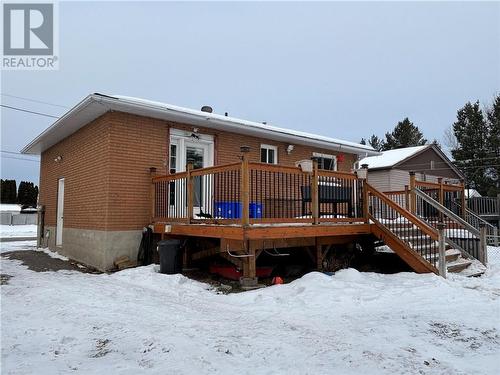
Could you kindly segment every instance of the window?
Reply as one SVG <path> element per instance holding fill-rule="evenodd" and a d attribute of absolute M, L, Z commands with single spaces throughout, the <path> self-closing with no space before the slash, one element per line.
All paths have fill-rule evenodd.
<path fill-rule="evenodd" d="M 277 156 L 277 146 L 268 145 L 262 144 L 261 147 L 261 162 L 263 163 L 276 164 L 278 163 Z"/>
<path fill-rule="evenodd" d="M 336 171 L 337 169 L 337 159 L 335 155 L 324 154 L 315 152 L 313 155 L 317 159 L 318 163 L 318 168 L 324 170 Z"/>
<path fill-rule="evenodd" d="M 430 168 L 432 171 L 435 167 L 435 163 L 434 160 L 431 160 L 430 163 Z"/>
<path fill-rule="evenodd" d="M 171 144 L 170 149 L 170 173 L 172 174 L 176 173 L 177 159 L 177 145 L 175 144 Z"/>
<path fill-rule="evenodd" d="M 170 174 L 175 174 L 177 169 L 177 144 L 172 143 L 170 147 L 170 161 L 169 170 Z M 175 183 L 176 182 L 172 181 L 169 184 L 170 187 L 169 192 L 169 201 L 170 205 L 174 205 L 175 203 Z"/>

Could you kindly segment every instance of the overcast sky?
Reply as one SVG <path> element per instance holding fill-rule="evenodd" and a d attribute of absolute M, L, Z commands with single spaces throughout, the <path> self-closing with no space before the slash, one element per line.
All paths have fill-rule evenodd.
<path fill-rule="evenodd" d="M 381 136 L 407 115 L 420 128 L 428 139 L 442 139 L 444 130 L 454 121 L 457 110 L 468 101 L 490 102 L 494 94 L 500 92 L 500 3 L 157 3 L 60 3 L 60 70 L 47 72 L 3 71 L 1 86 L 3 104 L 54 115 L 64 114 L 65 108 L 5 96 L 13 95 L 71 107 L 89 93 L 97 92 L 141 97 L 193 108 L 211 105 L 217 113 L 227 112 L 233 116 L 355 141 L 375 133 Z M 1 121 L 1 150 L 16 152 L 52 123 L 53 119 L 2 108 Z M 1 177 L 38 181 L 38 162 L 14 159 L 27 156 L 2 153 Z"/>

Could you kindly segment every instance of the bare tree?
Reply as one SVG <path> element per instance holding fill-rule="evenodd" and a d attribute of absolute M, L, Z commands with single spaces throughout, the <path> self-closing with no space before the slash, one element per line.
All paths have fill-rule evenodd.
<path fill-rule="evenodd" d="M 443 139 L 443 143 L 449 150 L 453 150 L 458 148 L 459 144 L 457 139 L 454 133 L 452 126 L 450 125 L 444 132 Z"/>

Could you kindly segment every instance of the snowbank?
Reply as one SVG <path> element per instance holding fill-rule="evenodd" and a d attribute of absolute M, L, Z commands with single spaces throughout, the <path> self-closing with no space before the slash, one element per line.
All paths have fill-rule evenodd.
<path fill-rule="evenodd" d="M 341 271 L 330 277 L 315 271 L 291 283 L 238 294 L 220 295 L 209 286 L 178 275 L 157 274 L 155 266 L 128 269 L 111 275 L 97 275 L 66 271 L 37 273 L 30 271 L 17 261 L 2 259 L 2 273 L 13 276 L 2 288 L 2 373 L 26 373 L 49 374 L 59 373 L 122 374 L 152 373 L 199 374 L 207 373 L 226 374 L 316 374 L 325 373 L 348 374 L 497 374 L 500 345 L 498 313 L 500 298 L 500 265 L 496 264 L 481 278 L 467 278 L 454 275 L 447 280 L 428 274 L 403 273 L 392 275 L 359 272 L 351 269 Z"/>
<path fill-rule="evenodd" d="M 0 238 L 5 238 L 26 237 L 36 237 L 37 233 L 37 225 L 0 225 Z"/>

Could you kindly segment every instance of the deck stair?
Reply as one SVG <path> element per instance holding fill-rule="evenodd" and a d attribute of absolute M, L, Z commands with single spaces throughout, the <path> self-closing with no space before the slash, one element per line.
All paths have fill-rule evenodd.
<path fill-rule="evenodd" d="M 485 267 L 477 260 L 484 260 L 481 254 L 482 243 L 479 232 L 466 226 L 449 212 L 438 211 L 435 217 L 427 218 L 414 214 L 399 205 L 384 194 L 367 184 L 367 197 L 369 208 L 369 218 L 375 224 L 373 233 L 413 268 L 417 272 L 431 272 L 444 274 L 444 266 L 441 272 L 438 271 L 440 264 L 440 239 L 443 243 L 441 251 L 444 255 L 447 273 L 461 273 L 475 276 L 484 272 Z M 420 207 L 427 203 L 427 198 L 423 198 L 419 201 Z M 432 200 L 433 212 L 436 212 L 436 208 Z M 438 224 L 442 225 L 438 231 Z M 427 208 L 424 212 L 430 212 Z"/>

